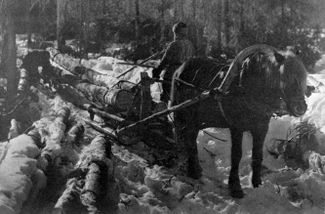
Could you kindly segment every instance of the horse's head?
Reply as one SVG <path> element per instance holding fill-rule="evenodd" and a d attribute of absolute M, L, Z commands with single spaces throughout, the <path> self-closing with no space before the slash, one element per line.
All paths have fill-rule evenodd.
<path fill-rule="evenodd" d="M 286 103 L 286 107 L 289 113 L 294 116 L 301 116 L 305 113 L 307 109 L 307 105 L 305 101 L 305 95 L 307 88 L 306 83 L 307 73 L 304 65 L 300 59 L 295 54 L 290 51 L 282 53 L 275 52 L 275 56 L 276 60 L 280 65 L 280 70 L 279 68 L 280 76 L 280 89 L 282 93 L 282 97 L 284 102 Z"/>
<path fill-rule="evenodd" d="M 243 69 L 242 70 L 240 76 L 239 85 L 243 84 L 244 88 L 252 95 L 261 99 L 268 105 L 272 106 L 272 108 L 276 113 L 293 115 L 298 117 L 304 114 L 307 108 L 305 100 L 307 72 L 300 58 L 291 51 L 281 52 L 270 46 L 266 45 L 255 45 L 243 50 L 236 58 L 235 61 L 239 63 Z M 231 69 L 235 69 L 239 66 L 231 66 Z"/>

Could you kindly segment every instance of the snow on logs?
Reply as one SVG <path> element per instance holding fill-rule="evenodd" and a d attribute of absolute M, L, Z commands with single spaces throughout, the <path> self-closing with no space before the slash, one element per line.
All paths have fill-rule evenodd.
<path fill-rule="evenodd" d="M 61 143 L 65 135 L 64 134 L 67 127 L 66 123 L 67 123 L 68 120 L 70 115 L 70 111 L 69 108 L 63 108 L 58 111 L 57 116 L 53 122 L 49 125 L 49 136 L 46 140 L 46 145 L 41 154 L 42 164 L 41 168 L 45 171 L 46 171 L 49 164 L 56 160 L 56 158 L 60 156 L 62 152 L 62 145 Z"/>
<path fill-rule="evenodd" d="M 103 105 L 103 107 L 107 108 L 108 107 L 112 107 L 114 111 L 125 111 L 129 108 L 131 107 L 133 99 L 133 93 L 127 90 L 121 89 L 108 89 L 105 87 L 97 86 L 92 84 L 86 83 L 79 83 L 75 85 L 75 88 L 83 93 L 87 99 L 96 103 Z"/>
<path fill-rule="evenodd" d="M 64 55 L 64 57 L 58 57 L 62 55 L 56 52 L 52 53 L 52 59 L 57 62 L 49 66 L 50 58 L 49 52 L 44 51 L 35 51 L 37 53 L 31 52 L 25 56 L 23 65 L 26 65 L 25 69 L 32 74 L 43 76 L 44 81 L 52 80 L 56 84 L 66 84 L 73 88 L 85 96 L 87 100 L 96 104 L 104 108 L 109 108 L 116 112 L 125 111 L 131 107 L 134 97 L 134 93 L 127 89 L 118 88 L 116 87 L 112 88 L 116 82 L 110 81 L 107 75 L 102 75 L 95 72 L 78 64 L 74 58 Z M 35 57 L 43 53 L 42 61 L 41 59 L 39 66 L 44 66 L 41 73 L 38 72 L 36 68 L 35 62 L 31 62 L 28 60 L 37 60 Z M 99 84 L 97 80 L 105 81 Z M 48 58 L 48 62 L 44 62 L 46 58 Z"/>
<path fill-rule="evenodd" d="M 325 174 L 325 149 L 323 145 L 325 134 L 319 131 L 319 129 L 314 124 L 307 121 L 303 121 L 293 125 L 288 131 L 289 134 L 286 139 L 277 139 L 275 138 L 269 142 L 266 146 L 267 150 L 273 157 L 283 159 L 287 166 L 295 169 L 299 168 L 306 169 L 310 169 L 319 173 Z"/>
<path fill-rule="evenodd" d="M 87 148 L 83 150 L 79 163 L 77 165 L 78 176 L 74 177 L 67 181 L 66 188 L 54 207 L 54 213 L 69 213 L 69 210 L 73 208 L 83 206 L 90 213 L 101 213 L 102 209 L 107 206 L 116 206 L 119 199 L 119 192 L 113 176 L 114 173 L 111 150 L 111 143 L 103 136 L 99 135 L 93 139 L 91 143 Z"/>
<path fill-rule="evenodd" d="M 43 171 L 38 168 L 38 164 L 37 157 L 41 154 L 40 143 L 40 137 L 38 132 L 32 129 L 28 134 L 24 134 L 10 140 L 1 144 L 0 153 L 0 213 L 5 214 L 15 214 L 20 212 L 24 203 L 35 198 L 35 197 L 40 189 L 45 187 L 46 183 L 46 178 Z"/>
<path fill-rule="evenodd" d="M 61 54 L 57 49 L 51 48 L 46 49 L 48 50 L 51 56 L 51 60 L 56 64 L 69 71 L 83 80 L 87 80 L 98 86 L 111 86 L 111 85 L 116 83 L 116 81 L 112 82 L 111 78 L 107 75 L 102 74 L 82 64 L 82 60 L 80 60 L 66 54 Z"/>

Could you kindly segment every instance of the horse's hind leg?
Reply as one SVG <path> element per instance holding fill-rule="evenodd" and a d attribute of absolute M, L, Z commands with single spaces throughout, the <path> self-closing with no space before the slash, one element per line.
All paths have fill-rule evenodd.
<path fill-rule="evenodd" d="M 242 198 L 244 195 L 240 184 L 239 173 L 239 164 L 242 157 L 242 140 L 243 132 L 233 128 L 230 129 L 231 133 L 231 138 L 232 142 L 231 151 L 231 169 L 228 182 L 228 186 L 231 196 L 235 198 Z"/>
<path fill-rule="evenodd" d="M 268 128 L 268 123 L 265 123 L 265 125 L 261 125 L 256 128 L 255 130 L 251 131 L 253 139 L 252 159 L 252 172 L 253 170 L 252 179 L 252 183 L 254 188 L 258 187 L 262 182 L 261 181 L 261 169 L 263 158 L 263 147 L 264 141 Z"/>
<path fill-rule="evenodd" d="M 184 147 L 184 153 L 186 157 L 186 172 L 188 176 L 192 178 L 197 179 L 201 177 L 202 169 L 199 163 L 197 145 L 196 141 L 199 130 L 198 125 L 198 121 L 196 111 L 192 109 L 187 109 L 184 111 L 175 112 L 175 118 L 176 134 L 178 143 L 181 143 Z"/>

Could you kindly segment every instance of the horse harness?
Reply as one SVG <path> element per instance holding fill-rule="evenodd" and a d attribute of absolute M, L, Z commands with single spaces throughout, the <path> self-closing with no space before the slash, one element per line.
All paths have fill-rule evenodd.
<path fill-rule="evenodd" d="M 214 90 L 212 90 L 208 88 L 203 88 L 195 85 L 179 78 L 179 76 L 178 76 L 174 78 L 175 80 L 184 85 L 201 93 L 204 91 L 209 91 L 211 92 L 211 96 L 217 101 L 219 109 L 220 109 L 222 115 L 226 121 L 229 125 L 233 124 L 232 120 L 229 118 L 227 116 L 224 110 L 222 103 L 222 97 L 226 94 L 224 93 L 218 93 Z M 217 79 L 221 72 L 219 72 L 227 66 L 223 66 L 216 74 L 212 79 L 209 84 L 208 86 L 211 86 L 213 82 Z M 194 81 L 200 68 L 196 70 L 196 73 L 192 81 Z M 212 70 L 216 67 L 214 67 L 210 70 Z M 220 76 L 223 77 L 223 75 Z"/>
<path fill-rule="evenodd" d="M 178 75 L 175 79 L 175 80 L 184 85 L 201 93 L 204 91 L 212 91 L 211 95 L 217 102 L 221 113 L 226 122 L 230 125 L 233 125 L 234 123 L 226 114 L 223 106 L 222 99 L 223 97 L 229 93 L 229 91 L 223 92 L 218 92 L 217 93 L 215 89 L 204 88 L 200 87 L 181 79 L 180 79 Z M 261 103 L 252 102 L 252 100 L 248 101 L 246 96 L 242 96 L 244 105 L 246 106 L 244 107 L 253 111 L 257 109 L 261 109 L 259 112 L 265 112 L 266 116 L 268 116 L 273 117 L 271 116 L 277 117 L 278 115 L 279 114 L 274 112 L 274 108 L 268 106 L 268 104 L 264 103 L 263 104 L 262 110 L 261 107 Z M 283 66 L 282 64 L 279 68 L 279 77 L 277 81 L 278 83 L 276 84 L 278 89 L 279 89 L 279 94 L 280 100 L 286 100 L 286 96 L 284 91 L 285 85 L 285 83 L 283 77 Z M 243 63 L 238 76 L 239 77 L 237 87 L 237 91 L 243 94 L 245 93 L 245 89 L 242 84 L 242 82 L 243 76 L 246 71 L 246 70 Z M 211 86 L 213 82 L 217 79 L 220 74 L 225 67 L 223 67 L 218 71 L 222 71 L 221 72 L 217 72 L 208 86 Z M 193 82 L 196 76 L 195 74 Z M 253 105 L 251 104 L 256 103 Z"/>

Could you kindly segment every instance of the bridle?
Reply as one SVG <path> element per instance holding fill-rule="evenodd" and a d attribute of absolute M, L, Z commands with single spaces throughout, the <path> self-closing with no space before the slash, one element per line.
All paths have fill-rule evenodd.
<path fill-rule="evenodd" d="M 261 95 L 262 99 L 252 97 L 255 95 L 249 96 L 251 95 L 245 96 L 247 87 L 243 83 L 244 73 L 249 72 L 250 68 L 242 66 L 238 76 L 238 80 L 233 81 L 238 81 L 235 86 L 237 88 L 234 93 L 234 96 L 238 96 L 242 99 L 243 107 L 251 112 L 258 112 L 268 117 L 276 117 L 284 115 L 289 113 L 289 106 L 292 101 L 296 100 L 290 96 L 289 100 L 286 91 L 287 83 L 288 81 L 285 76 L 284 64 L 280 64 L 275 69 L 271 71 L 276 73 L 270 74 L 274 84 L 269 86 L 267 90 L 269 90 L 266 95 L 264 94 Z M 193 84 L 180 79 L 180 74 L 175 79 L 177 82 L 190 88 L 200 92 L 207 90 L 211 90 L 211 81 L 208 87 L 199 87 Z M 224 110 L 223 101 L 224 96 L 217 93 L 214 97 L 218 104 L 219 109 L 221 112 L 224 118 L 230 125 L 234 123 L 231 120 L 226 114 Z M 220 75 L 218 71 L 213 79 L 213 80 L 217 79 L 216 76 Z M 228 96 L 232 96 L 232 92 L 230 91 Z M 237 92 L 241 93 L 238 95 L 236 95 Z M 299 99 L 297 96 L 297 100 Z"/>

